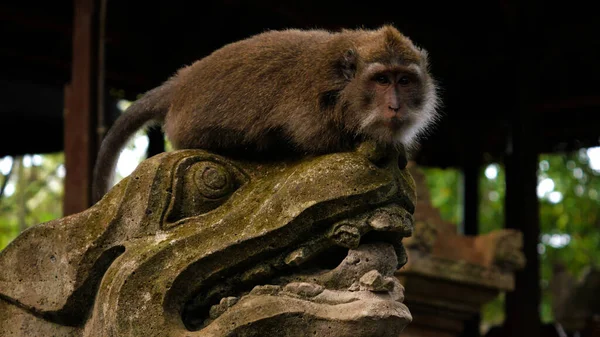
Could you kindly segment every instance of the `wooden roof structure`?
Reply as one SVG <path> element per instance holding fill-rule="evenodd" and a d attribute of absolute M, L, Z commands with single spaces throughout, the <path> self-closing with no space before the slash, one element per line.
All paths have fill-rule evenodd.
<path fill-rule="evenodd" d="M 114 89 L 129 99 L 158 85 L 178 69 L 226 44 L 269 29 L 296 28 L 374 28 L 385 23 L 393 24 L 430 52 L 433 73 L 443 89 L 443 119 L 423 143 L 416 159 L 420 165 L 460 167 L 464 173 L 465 212 L 464 234 L 477 234 L 478 174 L 485 160 L 501 160 L 506 166 L 506 226 L 523 230 L 528 268 L 517 276 L 516 290 L 507 296 L 505 326 L 511 336 L 539 336 L 539 264 L 536 250 L 539 233 L 537 194 L 537 154 L 598 145 L 600 141 L 600 47 L 600 22 L 591 4 L 575 1 L 556 3 L 536 1 L 499 0 L 472 2 L 387 1 L 354 3 L 340 0 L 277 1 L 273 0 L 174 1 L 152 2 L 136 0 L 9 1 L 0 3 L 0 111 L 1 115 L 0 156 L 65 151 L 67 173 L 65 185 L 65 215 L 89 208 L 89 182 L 99 139 L 96 128 L 108 127 L 116 115 L 115 101 L 107 93 Z M 476 335 L 477 326 L 467 327 L 466 335 Z"/>

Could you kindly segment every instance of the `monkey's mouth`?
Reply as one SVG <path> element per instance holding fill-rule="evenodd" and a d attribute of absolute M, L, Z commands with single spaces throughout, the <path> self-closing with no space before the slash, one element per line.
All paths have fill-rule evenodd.
<path fill-rule="evenodd" d="M 240 319 L 247 310 L 256 313 L 279 311 L 279 315 L 299 312 L 324 320 L 355 320 L 359 311 L 363 317 L 392 319 L 398 324 L 406 325 L 413 319 L 404 303 L 404 288 L 394 276 L 395 271 L 406 263 L 406 254 L 401 239 L 412 234 L 412 215 L 395 203 L 379 208 L 367 214 L 337 222 L 327 230 L 325 235 L 305 242 L 294 249 L 289 249 L 261 264 L 240 271 L 235 275 L 212 285 L 189 301 L 183 309 L 182 319 L 189 330 L 211 329 L 211 325 L 243 324 Z"/>
<path fill-rule="evenodd" d="M 398 118 L 394 117 L 386 121 L 384 125 L 389 128 L 393 130 L 398 130 L 404 127 L 407 123 L 406 119 L 404 118 Z"/>
<path fill-rule="evenodd" d="M 382 118 L 372 122 L 365 130 L 372 134 L 376 138 L 386 138 L 391 137 L 393 138 L 396 134 L 405 130 L 412 124 L 408 117 L 393 117 L 391 118 Z"/>

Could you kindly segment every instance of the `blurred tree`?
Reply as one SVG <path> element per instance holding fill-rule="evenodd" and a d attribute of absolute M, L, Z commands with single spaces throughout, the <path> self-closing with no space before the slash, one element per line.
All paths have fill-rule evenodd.
<path fill-rule="evenodd" d="M 23 230 L 32 225 L 58 218 L 62 216 L 62 210 L 63 178 L 65 173 L 63 164 L 64 158 L 62 153 L 42 155 L 28 155 L 16 157 L 6 157 L 0 159 L 0 179 L 2 186 L 0 197 L 0 249 L 3 248 Z"/>
<path fill-rule="evenodd" d="M 463 202 L 462 191 L 462 175 L 460 171 L 455 169 L 444 169 L 429 167 L 420 167 L 426 176 L 426 183 L 430 193 L 431 201 L 433 206 L 439 209 L 444 219 L 455 224 L 460 224 L 462 221 L 462 208 Z"/>

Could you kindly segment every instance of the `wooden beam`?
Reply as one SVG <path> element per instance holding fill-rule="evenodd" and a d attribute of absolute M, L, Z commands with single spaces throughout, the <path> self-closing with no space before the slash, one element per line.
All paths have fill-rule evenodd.
<path fill-rule="evenodd" d="M 98 1 L 92 0 L 74 0 L 73 44 L 72 53 L 72 70 L 71 81 L 65 90 L 65 114 L 64 143 L 66 175 L 65 180 L 65 191 L 63 203 L 63 210 L 64 216 L 82 211 L 91 206 L 91 187 L 93 166 L 97 147 L 96 131 L 98 63 L 98 38 L 99 34 L 98 15 Z"/>

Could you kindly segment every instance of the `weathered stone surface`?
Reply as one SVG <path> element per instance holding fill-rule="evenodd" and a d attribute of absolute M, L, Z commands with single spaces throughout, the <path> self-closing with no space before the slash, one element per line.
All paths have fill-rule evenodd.
<path fill-rule="evenodd" d="M 414 181 L 406 169 L 398 167 L 398 155 L 366 144 L 354 152 L 332 154 L 293 162 L 240 162 L 199 150 L 182 150 L 161 154 L 142 162 L 132 174 L 117 185 L 98 203 L 84 212 L 35 226 L 23 233 L 0 254 L 0 336 L 364 336 L 397 336 L 413 318 L 403 302 L 405 289 L 392 274 L 407 261 L 401 239 L 412 232 L 412 214 L 416 200 Z"/>
<path fill-rule="evenodd" d="M 380 272 L 376 270 L 372 270 L 361 277 L 360 282 L 361 289 L 363 289 L 375 292 L 386 292 L 394 290 L 394 283 L 395 279 L 388 277 L 384 277 Z"/>

